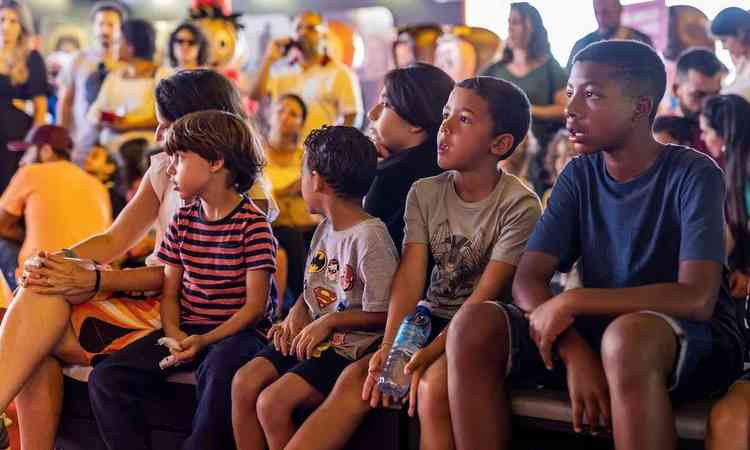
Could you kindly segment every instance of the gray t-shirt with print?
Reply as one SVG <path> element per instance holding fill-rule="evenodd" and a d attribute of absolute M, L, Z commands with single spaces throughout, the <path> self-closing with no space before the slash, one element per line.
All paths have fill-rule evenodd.
<path fill-rule="evenodd" d="M 330 313 L 348 311 L 387 312 L 392 278 L 398 265 L 398 253 L 384 223 L 378 219 L 372 218 L 363 221 L 345 230 L 335 231 L 327 218 L 317 226 L 312 240 L 306 266 L 303 296 L 312 318 L 316 319 Z M 331 345 L 337 353 L 351 360 L 357 359 L 383 335 L 382 331 L 336 331 L 331 338 Z"/>
<path fill-rule="evenodd" d="M 485 268 L 490 261 L 502 262 L 516 266 L 534 227 L 541 214 L 540 200 L 517 178 L 507 173 L 503 174 L 492 193 L 481 201 L 470 203 L 461 200 L 455 191 L 454 180 L 457 172 L 449 171 L 437 176 L 416 181 L 409 192 L 405 216 L 406 223 L 404 244 L 417 243 L 428 245 L 435 264 L 432 272 L 426 297 L 432 308 L 433 314 L 441 318 L 450 319 L 473 292 Z"/>

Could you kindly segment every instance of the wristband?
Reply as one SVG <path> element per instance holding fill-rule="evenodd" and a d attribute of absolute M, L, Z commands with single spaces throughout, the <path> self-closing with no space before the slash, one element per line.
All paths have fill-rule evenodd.
<path fill-rule="evenodd" d="M 96 277 L 95 286 L 93 292 L 99 292 L 101 283 L 101 272 L 99 269 L 95 269 Z"/>

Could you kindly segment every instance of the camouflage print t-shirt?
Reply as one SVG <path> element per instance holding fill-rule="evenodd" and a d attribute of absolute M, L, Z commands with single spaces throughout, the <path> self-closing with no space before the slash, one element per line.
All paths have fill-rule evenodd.
<path fill-rule="evenodd" d="M 305 271 L 304 299 L 312 318 L 317 319 L 327 314 L 346 311 L 387 312 L 392 278 L 398 265 L 398 253 L 383 221 L 371 217 L 345 230 L 335 231 L 327 218 L 318 225 L 312 240 Z M 330 343 L 337 353 L 351 360 L 357 359 L 383 335 L 382 331 L 351 331 L 335 331 L 331 338 Z"/>
<path fill-rule="evenodd" d="M 432 272 L 426 297 L 437 317 L 450 319 L 473 291 L 487 265 L 491 260 L 516 265 L 536 222 L 541 214 L 541 205 L 537 197 L 514 176 L 504 173 L 491 194 L 481 201 L 470 203 L 461 200 L 455 191 L 454 182 L 455 172 L 449 171 L 437 176 L 420 180 L 414 183 L 408 196 L 405 217 L 406 226 L 404 244 L 419 243 L 428 245 L 435 264 Z"/>

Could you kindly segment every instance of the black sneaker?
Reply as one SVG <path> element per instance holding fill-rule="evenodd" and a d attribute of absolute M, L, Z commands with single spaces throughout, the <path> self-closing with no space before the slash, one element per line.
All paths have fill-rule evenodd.
<path fill-rule="evenodd" d="M 0 415 L 0 450 L 8 450 L 10 447 L 10 443 L 8 433 L 6 428 L 4 419 L 4 415 Z"/>

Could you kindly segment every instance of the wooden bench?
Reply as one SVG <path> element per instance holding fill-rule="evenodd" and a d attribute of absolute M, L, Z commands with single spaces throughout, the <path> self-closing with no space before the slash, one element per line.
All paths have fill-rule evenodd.
<path fill-rule="evenodd" d="M 155 398 L 144 405 L 143 411 L 150 428 L 152 448 L 163 450 L 177 449 L 189 431 L 195 406 L 195 382 L 191 373 L 180 373 L 170 378 L 171 383 Z M 96 426 L 90 406 L 86 382 L 91 368 L 66 368 L 63 414 L 55 449 L 64 450 L 106 450 Z M 524 430 L 572 433 L 572 413 L 566 390 L 528 389 L 516 391 L 511 395 L 511 400 L 515 426 Z M 409 418 L 403 411 L 380 409 L 371 412 L 363 425 L 345 448 L 356 450 L 384 449 L 395 450 L 409 450 L 418 448 L 418 422 Z M 708 414 L 711 404 L 708 400 L 682 405 L 676 411 L 676 429 L 681 442 L 681 448 L 702 448 Z M 600 435 L 601 440 L 612 436 Z"/>

